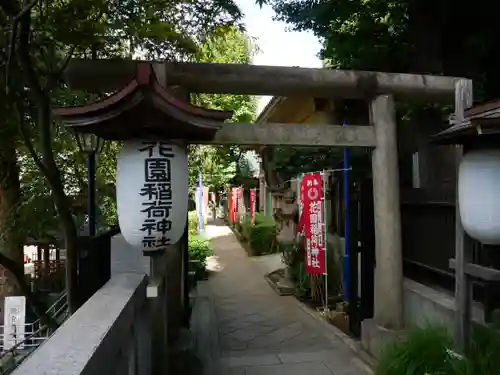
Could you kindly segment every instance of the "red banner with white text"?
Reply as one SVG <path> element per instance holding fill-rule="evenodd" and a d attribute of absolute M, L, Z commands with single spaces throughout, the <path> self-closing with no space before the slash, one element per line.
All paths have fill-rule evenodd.
<path fill-rule="evenodd" d="M 232 223 L 233 221 L 232 216 L 233 208 L 232 190 L 228 190 L 227 199 L 227 207 L 228 211 L 227 213 L 229 222 Z"/>
<path fill-rule="evenodd" d="M 234 225 L 236 223 L 236 219 L 237 219 L 236 215 L 238 208 L 238 189 L 236 188 L 232 188 L 231 191 L 231 208 L 230 217 L 231 223 Z"/>
<path fill-rule="evenodd" d="M 300 221 L 304 231 L 305 239 L 306 257 L 305 261 L 307 274 L 325 274 L 326 270 L 325 260 L 326 262 L 324 238 L 325 237 L 324 218 L 324 200 L 323 181 L 321 173 L 311 173 L 304 175 L 300 185 L 300 191 L 302 207 L 302 212 Z"/>

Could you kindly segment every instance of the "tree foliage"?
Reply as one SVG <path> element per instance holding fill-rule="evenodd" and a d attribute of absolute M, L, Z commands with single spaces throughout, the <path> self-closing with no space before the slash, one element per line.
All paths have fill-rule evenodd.
<path fill-rule="evenodd" d="M 46 225 L 33 226 L 29 219 L 33 211 L 51 219 L 56 213 L 66 252 L 68 298 L 71 311 L 77 308 L 74 292 L 76 273 L 77 227 L 72 196 L 85 191 L 84 162 L 71 137 L 51 116 L 53 107 L 71 105 L 96 99 L 95 95 L 89 93 L 73 92 L 63 83 L 62 74 L 70 57 L 102 58 L 131 56 L 137 53 L 147 58 L 194 59 L 200 46 L 222 27 L 239 26 L 241 12 L 232 0 L 195 0 L 171 2 L 159 0 L 120 0 L 116 1 L 96 0 L 5 0 L 0 3 L 0 85 L 0 104 L 2 108 L 1 129 L 0 155 L 10 155 L 10 163 L 0 165 L 0 192 L 2 196 L 0 211 L 0 227 L 11 226 L 19 229 L 9 232 L 8 239 L 2 241 L 0 248 L 22 268 L 22 245 L 24 234 L 18 223 L 31 226 L 31 230 L 39 235 L 47 230 Z M 108 194 L 114 177 L 109 171 L 109 162 L 116 157 L 116 147 L 112 146 L 101 159 L 103 167 L 99 171 L 100 189 Z M 31 214 L 18 217 L 23 211 Z M 10 263 L 1 263 L 8 269 Z M 49 193 L 52 201 L 46 199 Z"/>
<path fill-rule="evenodd" d="M 432 1 L 428 0 L 407 0 L 403 1 L 385 0 L 340 0 L 333 2 L 326 0 L 315 1 L 311 0 L 271 0 L 267 1 L 276 12 L 276 18 L 291 25 L 292 30 L 310 30 L 323 41 L 324 48 L 321 52 L 327 65 L 335 68 L 440 74 L 474 78 L 476 100 L 487 100 L 498 97 L 500 93 L 497 82 L 499 74 L 494 67 L 500 59 L 500 54 L 495 47 L 496 29 L 494 15 L 484 11 L 487 7 L 486 0 L 480 0 L 473 5 L 456 3 L 449 0 Z"/>
<path fill-rule="evenodd" d="M 335 0 L 258 0 L 257 3 L 267 3 L 276 11 L 276 19 L 287 23 L 292 30 L 313 32 L 322 41 L 323 47 L 319 54 L 328 68 L 383 71 L 401 73 L 420 73 L 473 78 L 475 102 L 496 99 L 500 96 L 500 74 L 496 67 L 500 61 L 500 55 L 495 40 L 497 34 L 495 17 L 492 12 L 487 12 L 488 4 L 483 0 L 470 4 L 453 2 L 449 0 L 432 1 L 428 0 Z M 423 118 L 435 124 L 434 133 L 439 132 L 439 125 L 446 121 L 443 108 L 431 105 L 421 106 L 398 103 L 399 118 L 402 126 Z M 296 159 L 300 154 L 302 159 L 319 154 L 306 150 L 295 150 L 292 156 Z M 274 149 L 275 156 L 291 161 L 286 155 L 287 151 Z"/>
<path fill-rule="evenodd" d="M 191 145 L 189 151 L 190 175 L 190 186 L 193 190 L 197 183 L 199 173 L 202 173 L 204 185 L 215 191 L 220 190 L 226 186 L 237 176 L 245 175 L 251 172 L 245 165 L 245 150 L 237 146 L 225 146 Z M 202 62 L 235 63 L 250 64 L 258 49 L 254 41 L 238 29 L 232 28 L 221 28 L 218 33 L 204 43 L 198 51 L 197 60 Z M 202 107 L 225 111 L 233 111 L 231 122 L 250 122 L 255 118 L 257 109 L 257 102 L 255 97 L 247 95 L 203 94 L 192 95 L 193 102 Z"/>

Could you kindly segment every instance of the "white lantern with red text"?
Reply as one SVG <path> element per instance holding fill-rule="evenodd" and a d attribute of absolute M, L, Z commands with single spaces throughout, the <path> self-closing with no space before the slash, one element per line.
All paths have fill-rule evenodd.
<path fill-rule="evenodd" d="M 496 245 L 500 244 L 500 149 L 485 149 L 471 151 L 464 155 L 459 168 L 458 183 L 458 195 L 460 218 L 465 232 L 472 238 L 484 244 L 491 245 Z"/>
<path fill-rule="evenodd" d="M 122 235 L 128 243 L 147 252 L 161 250 L 167 246 L 178 242 L 184 232 L 187 215 L 188 191 L 188 164 L 186 150 L 176 145 L 163 142 L 137 141 L 125 141 L 118 158 L 116 180 L 118 219 Z"/>

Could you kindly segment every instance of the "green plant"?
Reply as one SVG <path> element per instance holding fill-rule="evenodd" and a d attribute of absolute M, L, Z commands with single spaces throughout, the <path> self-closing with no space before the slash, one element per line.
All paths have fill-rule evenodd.
<path fill-rule="evenodd" d="M 253 227 L 252 226 L 250 220 L 250 218 L 248 214 L 247 214 L 242 218 L 241 225 L 241 229 L 240 233 L 244 241 L 248 241 Z"/>
<path fill-rule="evenodd" d="M 254 220 L 254 226 L 247 226 L 247 235 L 248 241 L 255 255 L 259 255 L 268 254 L 277 251 L 277 233 L 278 233 L 276 224 L 273 218 L 265 215 L 262 213 L 256 213 Z"/>
<path fill-rule="evenodd" d="M 220 205 L 219 204 L 216 208 L 216 218 L 225 218 L 226 216 L 226 211 L 224 207 Z"/>
<path fill-rule="evenodd" d="M 246 215 L 242 218 L 237 218 L 235 223 L 234 227 L 239 234 L 240 232 L 240 235 L 243 235 L 243 223 L 246 217 Z"/>
<path fill-rule="evenodd" d="M 409 330 L 404 340 L 395 342 L 387 346 L 383 352 L 376 370 L 377 375 L 474 375 L 478 374 L 485 375 L 500 375 L 499 365 L 500 351 L 500 332 L 492 328 L 478 325 L 474 326 L 471 346 L 466 356 L 460 356 L 455 352 L 452 338 L 444 327 L 431 325 L 421 328 L 414 328 Z"/>
<path fill-rule="evenodd" d="M 384 349 L 380 358 L 376 371 L 376 375 L 423 375 L 427 374 L 444 375 L 460 374 L 457 370 L 460 365 L 460 359 L 450 353 L 449 349 L 453 347 L 453 342 L 450 336 L 444 327 L 438 326 L 428 326 L 423 328 L 417 327 L 410 329 L 404 339 L 390 344 Z"/>
<path fill-rule="evenodd" d="M 480 374 L 485 375 L 500 374 L 499 364 L 500 358 L 500 332 L 496 329 L 477 325 L 473 331 L 473 338 L 471 347 L 468 353 L 470 374 Z"/>
<path fill-rule="evenodd" d="M 243 241 L 248 241 L 252 250 L 253 255 L 262 255 L 272 253 L 279 250 L 276 237 L 278 232 L 276 224 L 273 218 L 261 213 L 256 213 L 254 219 L 254 225 L 251 224 L 249 215 L 245 214 L 241 219 L 236 222 L 235 227 Z"/>
<path fill-rule="evenodd" d="M 193 269 L 196 273 L 198 279 L 204 278 L 206 275 L 206 259 L 213 254 L 209 244 L 209 239 L 199 236 L 190 236 L 188 240 L 188 246 L 189 260 L 194 260 L 199 262 L 193 264 Z"/>
<path fill-rule="evenodd" d="M 188 231 L 189 237 L 196 236 L 199 234 L 198 229 L 199 223 L 198 219 L 198 215 L 196 211 L 189 211 L 188 214 Z"/>
<path fill-rule="evenodd" d="M 305 271 L 305 263 L 303 260 L 298 262 L 294 266 L 292 271 L 294 275 L 296 287 L 295 288 L 295 294 L 299 299 L 303 299 L 311 296 L 311 292 L 310 288 L 309 275 Z"/>

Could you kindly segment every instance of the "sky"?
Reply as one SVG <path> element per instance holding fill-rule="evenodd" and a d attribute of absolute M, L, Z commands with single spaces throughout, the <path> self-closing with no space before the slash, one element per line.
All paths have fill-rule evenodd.
<path fill-rule="evenodd" d="M 247 34 L 252 37 L 257 38 L 256 44 L 259 46 L 260 52 L 254 59 L 254 63 L 258 65 L 287 66 L 312 67 L 322 67 L 321 61 L 316 56 L 321 48 L 320 42 L 312 33 L 306 32 L 295 32 L 285 31 L 288 25 L 284 23 L 273 21 L 274 12 L 270 7 L 266 6 L 262 8 L 255 4 L 255 0 L 235 0 L 245 15 L 244 21 L 246 25 Z M 258 107 L 260 113 L 270 99 L 270 97 L 260 97 Z"/>

